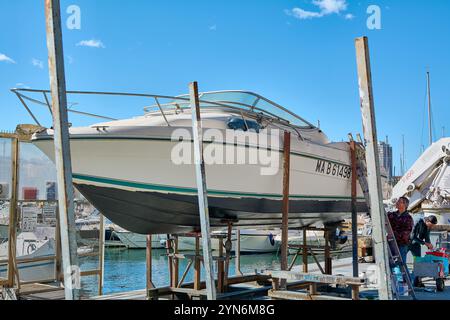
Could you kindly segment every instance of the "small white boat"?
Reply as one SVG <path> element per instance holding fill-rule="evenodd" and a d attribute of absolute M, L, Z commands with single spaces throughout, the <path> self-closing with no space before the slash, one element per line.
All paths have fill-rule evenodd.
<path fill-rule="evenodd" d="M 38 258 L 49 257 L 55 254 L 55 239 L 38 239 L 35 233 L 31 232 L 23 232 L 18 235 L 16 247 L 17 252 L 19 275 L 20 281 L 36 281 L 53 279 L 55 275 L 55 265 L 54 260 L 19 263 L 21 259 Z M 0 245 L 0 260 L 8 260 L 8 242 L 6 241 Z M 0 265 L 0 277 L 7 278 L 7 265 Z"/>
<path fill-rule="evenodd" d="M 279 231 L 277 230 L 267 230 L 247 229 L 240 231 L 240 252 L 245 254 L 256 253 L 265 253 L 276 252 L 280 245 L 274 240 Z M 178 251 L 195 251 L 195 237 L 184 237 L 180 236 L 178 239 Z M 211 238 L 211 247 L 214 252 L 219 250 L 220 241 L 216 238 Z M 231 238 L 232 242 L 232 252 L 236 250 L 237 237 L 234 231 Z M 211 234 L 224 234 L 224 231 L 215 231 Z M 202 242 L 200 237 L 200 248 L 202 248 Z M 222 240 L 224 244 L 226 239 Z"/>
<path fill-rule="evenodd" d="M 294 246 L 303 245 L 303 231 L 289 231 L 288 238 L 288 250 L 289 254 L 294 254 L 299 250 Z M 324 235 L 324 231 L 312 231 L 308 230 L 306 240 L 308 246 L 313 247 L 320 247 L 325 245 Z M 275 240 L 280 248 L 281 245 L 281 233 L 275 237 Z"/>
<path fill-rule="evenodd" d="M 142 234 L 134 233 L 129 231 L 123 230 L 114 230 L 113 232 L 127 248 L 132 249 L 143 249 L 147 247 L 147 236 Z M 167 235 L 152 235 L 152 248 L 157 249 L 164 248 L 164 244 L 160 244 L 165 241 Z"/>

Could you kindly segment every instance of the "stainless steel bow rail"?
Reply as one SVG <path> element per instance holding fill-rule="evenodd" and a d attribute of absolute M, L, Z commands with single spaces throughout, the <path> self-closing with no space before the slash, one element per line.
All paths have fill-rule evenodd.
<path fill-rule="evenodd" d="M 301 139 L 300 129 L 315 129 L 316 127 L 304 119 L 287 109 L 264 97 L 253 92 L 236 90 L 227 90 L 225 91 L 215 91 L 199 93 L 199 105 L 201 109 L 208 108 L 221 108 L 227 110 L 241 116 L 248 128 L 245 117 L 259 121 L 265 121 L 282 130 L 289 128 L 293 130 Z M 153 100 L 154 104 L 143 108 L 145 114 L 150 114 L 161 115 L 169 127 L 170 123 L 167 119 L 168 115 L 181 113 L 190 110 L 190 97 L 185 95 L 175 96 L 141 93 L 90 91 L 66 91 L 66 95 L 101 96 L 140 98 L 147 98 Z M 50 91 L 42 89 L 13 88 L 11 90 L 16 96 L 37 125 L 43 127 L 41 123 L 29 104 L 30 103 L 46 107 L 50 114 L 53 115 L 51 104 L 49 97 Z M 66 110 L 74 114 L 111 121 L 118 120 L 118 118 L 77 110 L 71 107 Z M 240 101 L 229 101 L 225 96 L 234 95 L 244 95 L 253 99 L 251 104 L 244 103 Z M 297 125 L 288 119 L 289 117 L 302 125 Z M 217 99 L 223 95 L 225 100 Z M 217 97 L 209 101 L 208 97 Z M 260 107 L 258 103 L 265 103 Z M 72 106 L 78 104 L 72 102 Z M 269 107 L 272 111 L 267 110 Z"/>

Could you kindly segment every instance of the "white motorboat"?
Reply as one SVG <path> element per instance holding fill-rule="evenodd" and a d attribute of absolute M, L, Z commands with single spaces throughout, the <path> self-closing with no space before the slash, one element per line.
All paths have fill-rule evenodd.
<path fill-rule="evenodd" d="M 276 252 L 279 247 L 279 243 L 275 241 L 277 234 L 281 231 L 277 230 L 244 229 L 246 230 L 240 230 L 240 252 L 244 254 Z M 178 251 L 195 251 L 195 237 L 188 237 L 180 236 L 178 239 Z M 211 247 L 214 252 L 219 250 L 220 243 L 219 239 L 212 237 L 211 240 Z M 237 237 L 235 232 L 233 231 L 231 236 L 232 246 L 231 251 L 235 252 L 237 244 Z M 226 232 L 222 231 L 216 231 L 211 234 L 219 234 L 226 235 Z M 202 248 L 202 242 L 200 236 L 200 248 Z M 224 244 L 227 239 L 223 239 Z M 160 243 L 165 243 L 165 240 Z"/>
<path fill-rule="evenodd" d="M 17 237 L 16 247 L 17 253 L 19 276 L 20 281 L 36 281 L 53 279 L 55 276 L 55 260 L 28 262 L 21 263 L 20 260 L 34 258 L 41 258 L 55 256 L 55 240 L 51 238 L 44 238 L 42 239 L 36 236 L 36 233 L 32 232 L 22 232 Z M 0 244 L 0 260 L 8 260 L 8 243 L 7 241 Z M 6 278 L 7 274 L 7 266 L 3 263 L 0 267 L 0 277 Z"/>
<path fill-rule="evenodd" d="M 413 165 L 393 188 L 392 197 L 386 204 L 393 206 L 399 197 L 404 196 L 408 196 L 410 200 L 409 210 L 414 213 L 424 213 L 425 216 L 432 214 L 438 216 L 438 224 L 450 224 L 450 138 L 442 138 L 434 143 L 422 153 Z"/>
<path fill-rule="evenodd" d="M 349 147 L 345 142 L 332 143 L 321 130 L 295 114 L 275 103 L 255 93 L 241 91 L 201 92 L 200 101 L 208 194 L 210 221 L 212 228 L 224 228 L 230 220 L 236 227 L 269 228 L 281 225 L 282 197 L 282 159 L 284 130 L 291 133 L 291 166 L 289 220 L 290 226 L 306 226 L 317 222 L 334 223 L 342 220 L 351 210 L 351 173 Z M 146 108 L 143 116 L 122 120 L 113 120 L 86 127 L 70 127 L 70 136 L 73 176 L 74 185 L 91 203 L 113 222 L 133 232 L 144 234 L 161 234 L 198 232 L 200 228 L 195 170 L 192 158 L 191 113 L 189 96 L 172 97 L 144 94 L 101 93 L 114 95 L 148 97 L 157 101 L 154 106 Z M 53 129 L 42 129 L 33 135 L 32 142 L 54 161 Z M 21 89 L 12 90 L 24 100 L 30 101 L 24 94 L 42 94 L 43 90 Z M 365 212 L 367 208 L 361 189 L 358 184 L 357 206 L 358 212 Z M 68 94 L 94 94 L 83 92 L 69 91 Z"/>
<path fill-rule="evenodd" d="M 114 230 L 113 232 L 127 248 L 132 249 L 142 249 L 146 248 L 147 244 L 147 236 L 145 235 L 132 232 L 124 230 Z M 164 248 L 164 242 L 167 238 L 165 234 L 164 235 L 152 235 L 152 248 L 157 249 Z"/>

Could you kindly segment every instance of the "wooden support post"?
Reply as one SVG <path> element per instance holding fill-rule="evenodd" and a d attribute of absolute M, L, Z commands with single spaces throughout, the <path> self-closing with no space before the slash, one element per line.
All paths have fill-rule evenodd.
<path fill-rule="evenodd" d="M 390 272 L 385 230 L 385 215 L 383 202 L 379 160 L 378 153 L 378 146 L 375 115 L 372 82 L 368 41 L 366 36 L 361 38 L 357 38 L 355 42 L 358 74 L 358 78 L 363 128 L 366 145 L 367 176 L 370 195 L 370 200 L 371 216 L 373 224 L 373 237 L 377 268 L 379 276 L 379 296 L 380 300 L 392 300 L 392 293 L 390 279 Z"/>
<path fill-rule="evenodd" d="M 240 253 L 241 247 L 240 234 L 240 230 L 239 227 L 236 231 L 236 245 L 235 249 L 236 259 L 236 265 L 235 267 L 236 271 L 236 275 L 238 275 L 242 276 L 243 274 L 240 268 L 241 266 L 241 251 Z"/>
<path fill-rule="evenodd" d="M 353 300 L 359 300 L 359 296 L 360 286 L 358 285 L 351 285 L 352 299 Z"/>
<path fill-rule="evenodd" d="M 14 287 L 14 277 L 17 271 L 16 268 L 17 267 L 16 260 L 17 254 L 16 250 L 17 232 L 18 219 L 17 208 L 18 189 L 19 179 L 19 164 L 20 143 L 18 138 L 11 138 L 11 158 L 12 178 L 11 193 L 9 213 L 9 225 L 8 248 L 8 274 L 7 272 L 8 285 L 9 289 Z"/>
<path fill-rule="evenodd" d="M 317 284 L 315 283 L 311 283 L 310 286 L 309 293 L 311 296 L 316 295 L 317 295 Z"/>
<path fill-rule="evenodd" d="M 282 226 L 281 249 L 281 270 L 288 270 L 288 232 L 289 210 L 289 194 L 290 172 L 290 153 L 291 137 L 291 133 L 285 130 L 284 135 L 283 162 L 283 192 L 282 215 Z M 280 284 L 281 288 L 285 288 L 286 282 L 283 278 Z"/>
<path fill-rule="evenodd" d="M 227 244 L 226 249 L 227 249 L 225 253 L 226 254 L 224 276 L 224 289 L 227 290 L 229 273 L 229 269 L 231 256 L 232 244 L 232 223 L 228 221 L 227 238 L 226 242 Z"/>
<path fill-rule="evenodd" d="M 104 278 L 104 270 L 105 248 L 105 228 L 104 217 L 101 213 L 100 216 L 99 237 L 99 269 L 98 290 L 98 294 L 99 296 L 103 294 Z"/>
<path fill-rule="evenodd" d="M 307 273 L 308 271 L 308 256 L 307 237 L 307 230 L 305 227 L 303 230 L 303 250 L 302 254 L 303 262 L 303 272 Z"/>
<path fill-rule="evenodd" d="M 63 281 L 62 264 L 61 240 L 60 232 L 59 217 L 59 213 L 57 213 L 56 218 L 55 242 L 55 257 L 56 255 L 55 264 L 55 278 L 59 283 L 59 281 Z M 59 206 L 57 206 L 56 210 L 59 210 Z"/>
<path fill-rule="evenodd" d="M 196 290 L 200 290 L 201 286 L 201 269 L 200 250 L 200 240 L 198 235 L 196 235 L 195 240 L 195 253 L 194 272 L 194 289 Z"/>
<path fill-rule="evenodd" d="M 358 266 L 358 239 L 357 226 L 358 228 L 357 221 L 357 209 L 356 205 L 357 197 L 357 174 L 356 151 L 356 146 L 355 141 L 350 141 L 351 166 L 352 173 L 351 178 L 351 195 L 352 227 L 352 254 L 353 276 L 357 278 L 359 273 Z"/>
<path fill-rule="evenodd" d="M 217 263 L 218 263 L 218 285 L 217 285 L 219 294 L 224 292 L 224 281 L 225 273 L 224 266 L 224 262 L 221 258 Z M 221 237 L 219 240 L 219 257 L 222 257 L 223 255 L 223 240 Z"/>
<path fill-rule="evenodd" d="M 178 283 L 179 279 L 179 259 L 176 257 L 174 257 L 173 260 L 173 287 L 176 287 Z M 178 237 L 177 235 L 173 235 L 173 250 L 174 254 L 178 254 Z"/>
<path fill-rule="evenodd" d="M 78 264 L 75 220 L 73 198 L 74 193 L 73 189 L 69 134 L 68 123 L 66 90 L 61 23 L 60 8 L 60 0 L 45 0 L 45 8 L 47 40 L 50 83 L 52 102 L 55 154 L 55 161 L 57 174 L 58 196 L 61 241 L 64 278 L 65 296 L 66 300 L 75 300 L 79 299 L 79 289 L 74 284 L 80 279 L 73 279 L 74 276 L 79 276 L 79 274 L 73 274 L 73 270 L 78 270 Z"/>
<path fill-rule="evenodd" d="M 146 242 L 146 280 L 147 298 L 149 298 L 148 293 L 150 289 L 154 288 L 154 286 L 152 280 L 152 235 L 147 235 Z"/>
<path fill-rule="evenodd" d="M 324 231 L 325 241 L 324 259 L 325 261 L 325 274 L 331 275 L 332 273 L 332 262 L 330 252 L 329 233 L 330 232 L 328 229 Z"/>
<path fill-rule="evenodd" d="M 190 92 L 190 101 L 191 105 L 194 153 L 194 157 L 196 172 L 196 181 L 198 192 L 198 202 L 202 237 L 203 251 L 203 258 L 205 270 L 205 277 L 208 300 L 216 300 L 216 291 L 215 282 L 213 274 L 213 269 L 212 252 L 210 234 L 209 209 L 208 204 L 206 178 L 205 165 L 203 159 L 203 137 L 201 121 L 200 106 L 197 81 L 189 84 Z"/>
<path fill-rule="evenodd" d="M 173 258 L 171 254 L 172 254 L 172 235 L 167 234 L 166 247 L 166 252 L 168 255 L 168 263 L 169 271 L 170 287 L 174 287 L 176 284 L 173 283 Z"/>

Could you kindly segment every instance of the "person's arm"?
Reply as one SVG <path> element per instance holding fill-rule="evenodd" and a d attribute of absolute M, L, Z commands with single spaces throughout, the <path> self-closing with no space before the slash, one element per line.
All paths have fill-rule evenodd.
<path fill-rule="evenodd" d="M 418 222 L 414 227 L 412 232 L 411 235 L 410 240 L 411 238 L 411 243 L 414 244 L 418 243 L 423 245 L 425 242 L 419 238 L 420 228 L 420 222 Z"/>
<path fill-rule="evenodd" d="M 424 243 L 430 251 L 431 250 L 433 249 L 433 245 L 431 244 L 430 235 L 430 231 L 426 225 L 424 226 L 425 230 L 425 238 L 424 236 L 425 240 Z"/>

